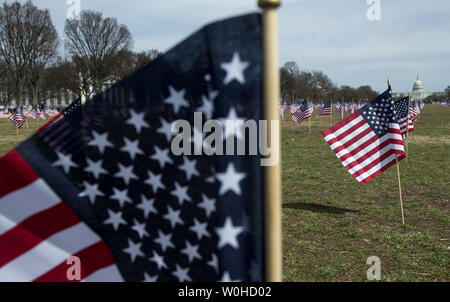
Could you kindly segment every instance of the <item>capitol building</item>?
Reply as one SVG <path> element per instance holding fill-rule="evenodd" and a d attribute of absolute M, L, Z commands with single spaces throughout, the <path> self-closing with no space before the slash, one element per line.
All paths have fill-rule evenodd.
<path fill-rule="evenodd" d="M 414 82 L 413 87 L 411 92 L 407 92 L 395 93 L 393 94 L 395 98 L 399 98 L 406 97 L 410 95 L 412 100 L 420 100 L 422 101 L 433 95 L 439 96 L 443 96 L 446 95 L 446 92 L 428 92 L 424 91 L 423 85 L 419 78 L 419 76 L 417 76 L 417 80 Z"/>

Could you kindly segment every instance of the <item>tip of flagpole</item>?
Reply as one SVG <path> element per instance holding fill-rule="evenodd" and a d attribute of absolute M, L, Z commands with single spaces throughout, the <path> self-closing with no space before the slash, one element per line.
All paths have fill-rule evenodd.
<path fill-rule="evenodd" d="M 258 0 L 258 6 L 262 8 L 276 8 L 280 6 L 281 4 L 281 0 Z"/>

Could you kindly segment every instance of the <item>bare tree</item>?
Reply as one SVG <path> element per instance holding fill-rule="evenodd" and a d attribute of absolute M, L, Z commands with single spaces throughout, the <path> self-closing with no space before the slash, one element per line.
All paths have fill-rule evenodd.
<path fill-rule="evenodd" d="M 46 66 L 51 59 L 56 55 L 58 44 L 58 38 L 57 33 L 53 24 L 48 10 L 39 9 L 29 1 L 23 5 L 18 2 L 9 4 L 5 2 L 0 9 L 0 55 L 4 60 L 14 80 L 14 85 L 16 100 L 19 104 L 24 102 L 24 89 L 28 83 L 32 91 L 33 101 L 37 103 L 38 93 L 41 77 Z"/>
<path fill-rule="evenodd" d="M 13 95 L 14 90 L 13 85 L 13 79 L 6 62 L 1 59 L 0 60 L 0 104 L 2 105 L 6 105 L 10 102 Z"/>
<path fill-rule="evenodd" d="M 42 86 L 45 92 L 53 91 L 61 89 L 72 91 L 75 95 L 80 95 L 80 90 L 81 85 L 79 76 L 75 64 L 72 62 L 61 58 L 57 58 L 59 59 L 47 69 L 43 78 L 43 82 Z"/>
<path fill-rule="evenodd" d="M 280 71 L 281 92 L 283 99 L 291 101 L 289 102 L 294 102 L 296 97 L 295 94 L 296 81 L 300 73 L 300 70 L 296 62 L 291 61 L 284 64 Z"/>
<path fill-rule="evenodd" d="M 83 11 L 80 16 L 80 20 L 68 19 L 65 25 L 65 45 L 66 49 L 71 56 L 81 75 L 84 93 L 90 98 L 92 92 L 89 88 L 91 85 L 95 93 L 101 92 L 106 84 L 113 81 L 115 65 L 120 54 L 124 51 L 130 50 L 133 42 L 131 34 L 125 25 L 119 24 L 116 18 L 103 18 L 102 14 L 98 12 L 88 11 Z"/>
<path fill-rule="evenodd" d="M 161 55 L 162 53 L 155 49 L 152 49 L 148 51 L 144 51 L 136 53 L 129 50 L 123 50 L 119 52 L 116 58 L 116 61 L 114 65 L 115 69 L 114 70 L 114 75 L 117 79 L 121 79 L 125 77 L 138 69 L 152 61 Z"/>

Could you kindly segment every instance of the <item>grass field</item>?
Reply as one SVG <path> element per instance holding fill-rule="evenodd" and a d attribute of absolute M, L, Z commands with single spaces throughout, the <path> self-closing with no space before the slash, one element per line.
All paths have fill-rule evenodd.
<path fill-rule="evenodd" d="M 434 105 L 427 105 L 418 120 L 414 135 L 409 140 L 409 159 L 400 163 L 406 224 L 402 226 L 397 181 L 397 172 L 394 166 L 365 186 L 360 186 L 344 168 L 320 135 L 320 131 L 329 127 L 329 116 L 317 120 L 314 113 L 311 122 L 313 134 L 309 134 L 307 121 L 303 126 L 289 120 L 282 123 L 283 159 L 283 225 L 284 281 L 366 281 L 366 272 L 369 267 L 366 263 L 368 256 L 377 256 L 381 259 L 382 281 L 450 281 L 450 108 Z M 44 121 L 29 120 L 29 129 L 21 129 L 17 138 L 16 131 L 7 119 L 0 118 L 0 156 L 34 132 Z M 333 124 L 339 120 L 336 113 Z"/>

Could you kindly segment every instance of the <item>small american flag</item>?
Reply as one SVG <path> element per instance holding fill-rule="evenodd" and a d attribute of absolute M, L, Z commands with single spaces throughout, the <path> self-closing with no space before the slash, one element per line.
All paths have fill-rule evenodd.
<path fill-rule="evenodd" d="M 23 115 L 18 111 L 20 111 L 17 107 L 12 114 L 10 114 L 8 118 L 11 123 L 17 128 L 21 128 L 23 125 L 25 121 L 25 119 Z"/>
<path fill-rule="evenodd" d="M 289 107 L 288 106 L 287 104 L 280 104 L 279 111 L 280 109 L 280 116 L 282 119 L 283 121 L 284 119 L 284 114 L 285 110 Z"/>
<path fill-rule="evenodd" d="M 343 165 L 355 179 L 363 185 L 373 179 L 387 169 L 396 162 L 396 157 L 400 160 L 406 158 L 402 138 L 390 86 L 389 89 L 385 92 L 359 110 L 331 128 L 322 132 L 323 136 Z"/>
<path fill-rule="evenodd" d="M 44 120 L 48 119 L 49 116 L 46 110 L 41 110 L 39 113 L 39 118 L 44 119 Z"/>
<path fill-rule="evenodd" d="M 309 118 L 313 113 L 314 109 L 311 103 L 306 101 L 304 101 L 297 111 L 291 116 L 293 120 L 299 123 L 300 123 L 305 119 Z"/>
<path fill-rule="evenodd" d="M 318 115 L 320 116 L 321 115 L 331 115 L 332 113 L 332 107 L 331 102 L 329 102 L 324 105 L 324 106 L 320 108 Z"/>
<path fill-rule="evenodd" d="M 406 97 L 399 100 L 395 103 L 395 109 L 397 113 L 398 122 L 399 124 L 401 133 L 404 139 L 406 137 L 408 130 L 408 125 L 409 117 L 408 113 L 409 101 L 409 97 Z"/>
<path fill-rule="evenodd" d="M 33 119 L 37 119 L 39 116 L 38 111 L 36 107 L 35 107 L 30 111 L 30 115 Z"/>
<path fill-rule="evenodd" d="M 341 103 L 339 106 L 339 108 L 338 108 L 341 119 L 342 119 L 344 118 L 345 106 L 347 106 Z"/>

